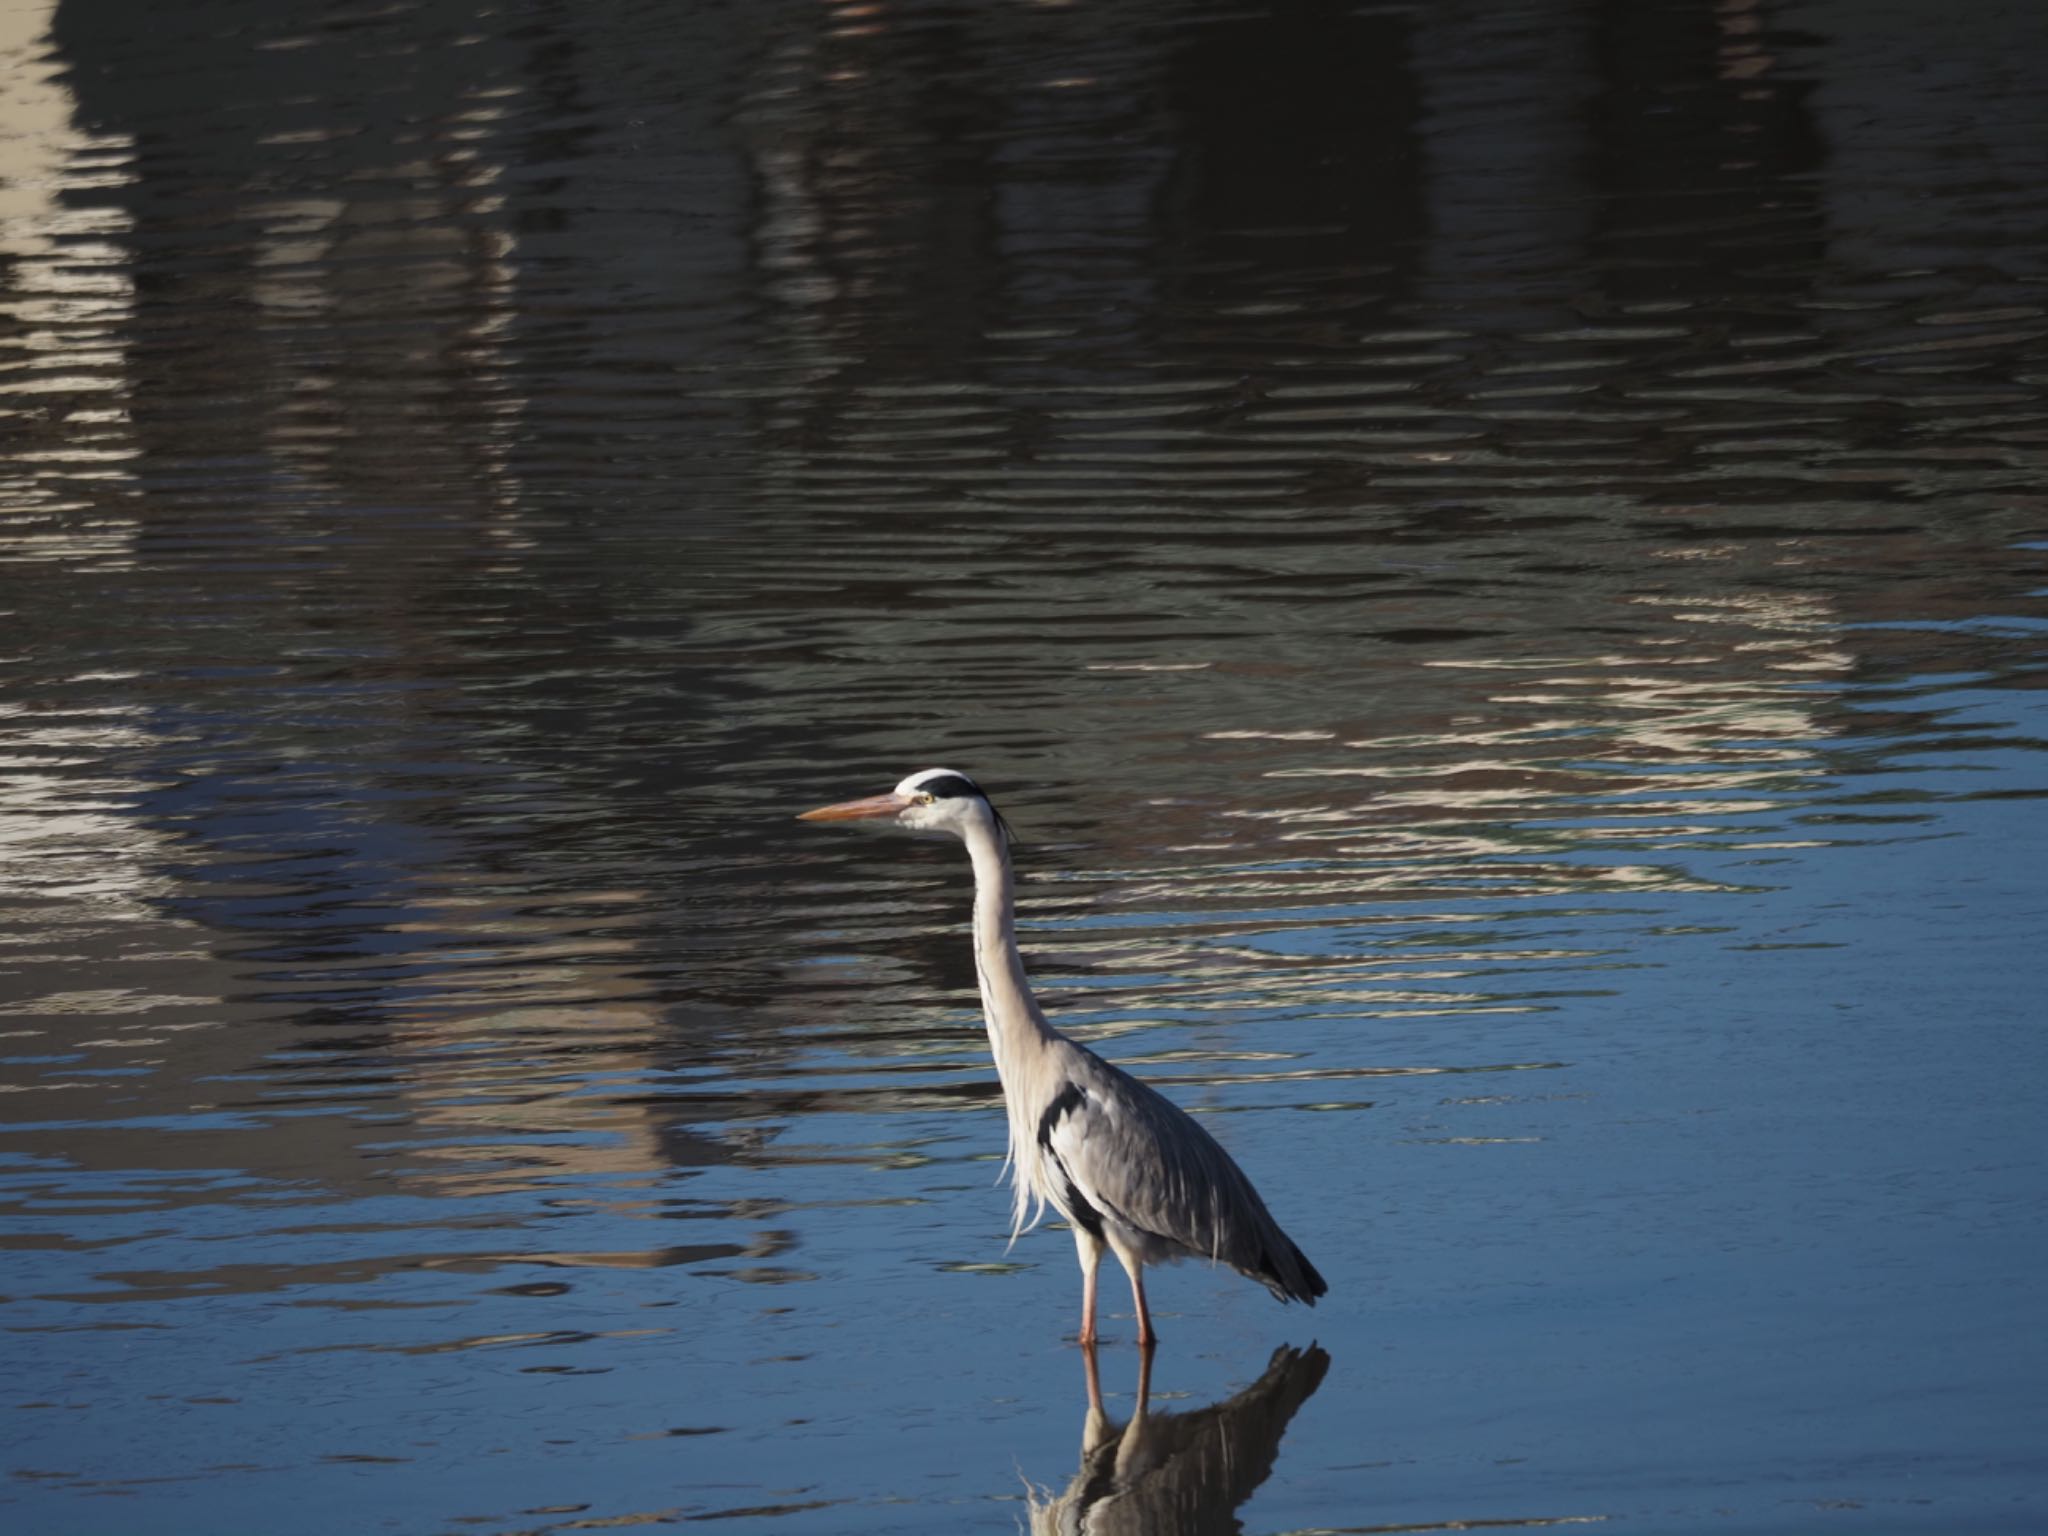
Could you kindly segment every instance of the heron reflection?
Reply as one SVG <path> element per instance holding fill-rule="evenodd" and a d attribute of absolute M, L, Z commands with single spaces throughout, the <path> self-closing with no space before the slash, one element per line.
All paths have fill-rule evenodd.
<path fill-rule="evenodd" d="M 1305 1350 L 1283 1345 L 1275 1350 L 1262 1376 L 1233 1396 L 1198 1410 L 1151 1412 L 1149 1405 L 1154 1352 L 1141 1352 L 1136 1407 L 1125 1425 L 1114 1424 L 1103 1405 L 1096 1350 L 1084 1347 L 1088 1402 L 1084 1420 L 1081 1465 L 1063 1494 L 1030 1500 L 1031 1531 L 1037 1536 L 1152 1536 L 1165 1531 L 1187 1536 L 1238 1536 L 1237 1509 L 1269 1475 L 1291 1418 L 1319 1387 L 1331 1363 L 1327 1352 L 1312 1344 Z"/>

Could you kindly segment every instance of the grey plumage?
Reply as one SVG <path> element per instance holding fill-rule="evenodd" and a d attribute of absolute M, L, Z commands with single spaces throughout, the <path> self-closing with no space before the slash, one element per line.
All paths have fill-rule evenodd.
<path fill-rule="evenodd" d="M 1191 1255 L 1223 1263 L 1264 1284 L 1278 1299 L 1310 1303 L 1327 1289 L 1318 1273 L 1276 1223 L 1244 1172 L 1199 1123 L 1161 1094 L 1076 1043 L 1059 1038 L 1054 1066 L 1066 1088 L 1041 1120 L 1050 1201 L 1073 1224 L 1086 1229 L 1093 1219 L 1116 1226 L 1144 1264 L 1165 1262 Z"/>
<path fill-rule="evenodd" d="M 1279 1299 L 1312 1303 L 1328 1289 L 1319 1273 L 1276 1223 L 1246 1176 L 1206 1130 L 1170 1100 L 1051 1028 L 1030 990 L 1015 939 L 1014 887 L 1005 826 L 973 781 L 950 769 L 927 769 L 906 778 L 890 793 L 804 813 L 812 820 L 889 819 L 911 829 L 950 832 L 965 843 L 975 872 L 974 946 L 987 1030 L 1009 1117 L 1009 1165 L 1014 1191 L 1012 1241 L 1051 1205 L 1073 1228 L 1084 1275 L 1082 1340 L 1094 1341 L 1096 1269 L 1104 1249 L 1114 1252 L 1131 1279 L 1141 1344 L 1153 1341 L 1142 1276 L 1143 1266 L 1195 1255 L 1226 1264 L 1262 1283 Z"/>

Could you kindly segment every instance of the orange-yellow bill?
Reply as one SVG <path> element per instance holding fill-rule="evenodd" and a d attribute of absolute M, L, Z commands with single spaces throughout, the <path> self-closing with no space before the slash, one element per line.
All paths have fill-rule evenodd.
<path fill-rule="evenodd" d="M 909 803 L 905 798 L 893 792 L 826 805 L 800 814 L 797 819 L 817 821 L 863 819 L 894 816 Z"/>

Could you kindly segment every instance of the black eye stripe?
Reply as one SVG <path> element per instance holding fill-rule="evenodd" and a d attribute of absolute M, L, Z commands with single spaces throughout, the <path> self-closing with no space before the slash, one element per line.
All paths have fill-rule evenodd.
<path fill-rule="evenodd" d="M 930 795 L 936 798 L 949 798 L 967 795 L 977 795 L 981 792 L 972 782 L 958 775 L 947 775 L 922 782 L 916 786 L 916 793 Z"/>

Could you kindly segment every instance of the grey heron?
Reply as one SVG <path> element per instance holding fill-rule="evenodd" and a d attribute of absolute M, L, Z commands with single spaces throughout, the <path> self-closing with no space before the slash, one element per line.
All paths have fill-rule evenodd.
<path fill-rule="evenodd" d="M 1155 1342 L 1143 1282 L 1143 1266 L 1197 1255 L 1223 1263 L 1266 1286 L 1279 1299 L 1313 1303 L 1328 1287 L 1316 1269 L 1279 1227 L 1244 1172 L 1206 1130 L 1176 1104 L 1051 1027 L 1032 994 L 1016 940 L 1014 882 L 1006 827 L 986 796 L 966 774 L 933 767 L 911 774 L 888 793 L 820 807 L 798 818 L 816 821 L 887 819 L 906 829 L 952 834 L 965 844 L 974 872 L 973 946 L 988 1036 L 1008 1113 L 1008 1163 L 1014 1188 L 1012 1242 L 1051 1206 L 1071 1225 L 1084 1278 L 1080 1342 L 1095 1343 L 1096 1275 L 1104 1248 L 1113 1252 L 1130 1278 L 1141 1347 Z"/>

